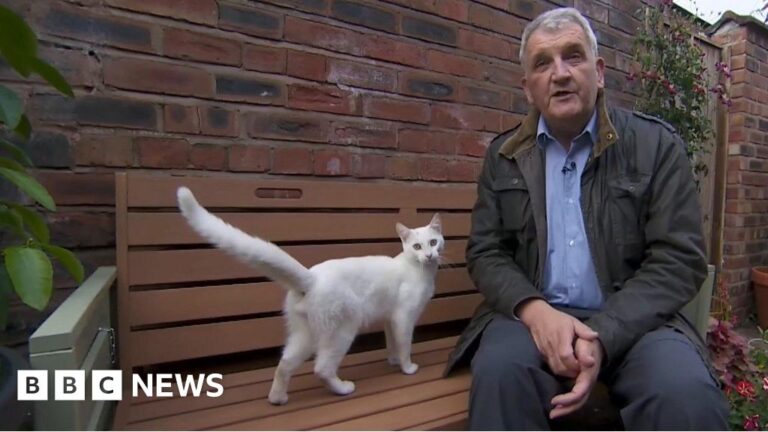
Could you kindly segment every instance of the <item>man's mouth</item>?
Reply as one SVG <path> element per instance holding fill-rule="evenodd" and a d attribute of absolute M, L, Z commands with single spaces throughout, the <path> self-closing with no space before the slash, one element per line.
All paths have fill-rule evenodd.
<path fill-rule="evenodd" d="M 573 92 L 569 91 L 561 90 L 563 91 L 558 91 L 554 93 L 552 97 L 555 98 L 560 98 L 567 97 L 573 94 Z"/>

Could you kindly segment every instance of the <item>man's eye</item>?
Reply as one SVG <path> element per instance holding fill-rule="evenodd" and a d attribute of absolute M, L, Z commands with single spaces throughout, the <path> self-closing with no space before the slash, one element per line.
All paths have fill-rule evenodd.
<path fill-rule="evenodd" d="M 421 250 L 422 246 L 419 244 L 414 244 L 413 247 L 416 250 Z"/>

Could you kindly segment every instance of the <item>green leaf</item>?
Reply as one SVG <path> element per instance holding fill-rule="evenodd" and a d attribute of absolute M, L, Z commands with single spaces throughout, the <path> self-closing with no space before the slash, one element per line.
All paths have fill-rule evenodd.
<path fill-rule="evenodd" d="M 9 277 L 4 265 L 0 262 L 0 332 L 6 329 L 8 321 L 8 313 L 11 296 L 13 293 L 12 283 Z"/>
<path fill-rule="evenodd" d="M 33 71 L 35 72 L 47 81 L 51 85 L 62 93 L 70 97 L 74 97 L 74 94 L 70 86 L 58 70 L 44 61 L 38 58 L 34 58 L 31 65 Z"/>
<path fill-rule="evenodd" d="M 40 311 L 46 307 L 51 297 L 53 289 L 53 269 L 49 258 L 44 252 L 38 249 L 22 246 L 13 246 L 5 249 L 5 263 L 11 280 L 16 292 L 24 303 Z"/>
<path fill-rule="evenodd" d="M 28 229 L 30 233 L 34 236 L 36 240 L 42 243 L 50 243 L 50 231 L 44 218 L 40 214 L 29 208 L 19 205 L 13 204 L 12 207 L 22 220 L 24 224 Z"/>
<path fill-rule="evenodd" d="M 75 280 L 78 284 L 83 282 L 84 277 L 84 269 L 81 263 L 72 252 L 64 248 L 58 246 L 46 244 L 42 244 L 41 247 L 47 252 L 58 260 Z"/>
<path fill-rule="evenodd" d="M 7 168 L 0 167 L 0 175 L 8 179 L 33 199 L 42 205 L 47 209 L 51 211 L 55 211 L 56 207 L 53 199 L 43 185 L 27 174 L 11 170 Z"/>
<path fill-rule="evenodd" d="M 6 7 L 0 6 L 0 53 L 11 66 L 20 74 L 25 77 L 28 77 L 32 71 L 31 66 L 32 60 L 37 57 L 37 39 L 34 33 L 21 17 Z"/>
<path fill-rule="evenodd" d="M 0 85 L 0 122 L 4 123 L 9 129 L 15 129 L 19 124 L 23 110 L 23 105 L 22 101 L 16 93 L 4 86 Z"/>
<path fill-rule="evenodd" d="M 22 148 L 9 141 L 0 138 L 0 149 L 4 150 L 10 154 L 14 159 L 20 163 L 25 166 L 32 166 L 33 164 L 31 160 L 26 153 Z"/>
<path fill-rule="evenodd" d="M 17 126 L 14 131 L 19 136 L 25 140 L 29 140 L 31 135 L 31 125 L 26 115 L 22 114 L 19 122 Z"/>
<path fill-rule="evenodd" d="M 18 213 L 12 208 L 6 207 L 2 207 L 0 210 L 0 226 L 6 226 L 10 227 L 13 231 L 21 237 L 26 238 L 27 236 L 24 230 L 23 220 L 22 216 Z"/>
<path fill-rule="evenodd" d="M 0 167 L 6 168 L 18 172 L 25 173 L 26 171 L 25 167 L 20 164 L 14 160 L 9 158 L 0 156 Z"/>

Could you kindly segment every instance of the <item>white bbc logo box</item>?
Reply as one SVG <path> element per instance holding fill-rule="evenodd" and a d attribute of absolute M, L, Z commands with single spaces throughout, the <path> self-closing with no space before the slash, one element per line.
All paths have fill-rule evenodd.
<path fill-rule="evenodd" d="M 85 370 L 55 370 L 53 380 L 53 400 L 82 401 L 86 399 L 86 381 Z M 91 376 L 90 399 L 97 401 L 120 400 L 122 396 L 122 372 L 118 370 L 93 370 Z M 49 399 L 49 392 L 48 371 L 42 370 L 20 370 L 18 373 L 17 400 L 44 401 Z"/>

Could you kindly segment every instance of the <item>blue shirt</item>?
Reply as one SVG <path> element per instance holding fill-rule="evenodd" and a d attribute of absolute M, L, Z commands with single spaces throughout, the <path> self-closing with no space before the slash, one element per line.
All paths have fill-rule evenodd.
<path fill-rule="evenodd" d="M 580 200 L 581 193 L 580 180 L 593 145 L 597 137 L 595 112 L 582 133 L 574 139 L 568 151 L 552 137 L 542 115 L 539 119 L 537 134 L 537 144 L 544 150 L 546 158 L 546 188 L 548 247 L 544 270 L 543 293 L 546 299 L 553 304 L 585 309 L 598 309 L 602 307 L 603 299 L 586 236 Z"/>

